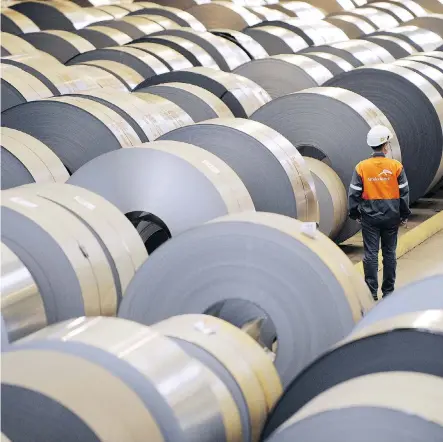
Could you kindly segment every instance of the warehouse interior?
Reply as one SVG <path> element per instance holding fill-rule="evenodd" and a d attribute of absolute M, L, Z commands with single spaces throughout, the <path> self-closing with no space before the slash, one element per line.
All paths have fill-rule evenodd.
<path fill-rule="evenodd" d="M 0 219 L 1 241 L 1 442 L 443 442 L 443 0 L 1 0 L 1 132 Z M 363 246 L 362 219 L 353 220 L 349 192 L 364 189 L 355 185 L 356 169 L 374 153 L 369 134 L 380 127 L 390 135 L 382 143 L 386 158 L 405 172 L 406 183 L 396 182 L 396 192 L 406 186 L 411 215 L 398 220 L 395 291 L 372 288 L 367 277 L 368 246 Z M 392 265 L 378 252 L 378 281 L 382 288 L 385 266 Z M 373 253 L 373 279 L 376 283 L 377 255 Z"/>

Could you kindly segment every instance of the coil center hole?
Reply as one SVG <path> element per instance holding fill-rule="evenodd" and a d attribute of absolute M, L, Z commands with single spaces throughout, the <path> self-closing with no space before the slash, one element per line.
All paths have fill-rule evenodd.
<path fill-rule="evenodd" d="M 321 149 L 316 146 L 312 145 L 297 145 L 295 146 L 301 155 L 306 157 L 310 157 L 316 159 L 325 163 L 329 166 L 331 167 L 332 166 L 329 158 Z"/>
<path fill-rule="evenodd" d="M 166 224 L 158 217 L 154 214 L 142 211 L 133 211 L 126 214 L 126 216 L 135 228 L 141 237 L 147 251 L 150 254 L 166 241 L 171 238 L 171 234 Z"/>

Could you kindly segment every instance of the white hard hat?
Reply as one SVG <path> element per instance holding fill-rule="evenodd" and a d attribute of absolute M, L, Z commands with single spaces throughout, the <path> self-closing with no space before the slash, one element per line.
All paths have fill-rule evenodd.
<path fill-rule="evenodd" d="M 382 145 L 388 141 L 393 138 L 392 132 L 386 127 L 382 125 L 375 125 L 369 132 L 367 136 L 367 144 L 372 147 L 376 147 Z"/>

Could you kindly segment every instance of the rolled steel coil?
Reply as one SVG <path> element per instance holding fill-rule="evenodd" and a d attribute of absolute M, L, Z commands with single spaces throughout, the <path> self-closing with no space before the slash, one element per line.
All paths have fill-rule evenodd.
<path fill-rule="evenodd" d="M 265 105 L 250 117 L 271 127 L 283 135 L 299 150 L 302 155 L 325 161 L 337 173 L 347 190 L 356 164 L 371 155 L 366 140 L 368 131 L 376 125 L 381 124 L 385 125 L 391 129 L 392 133 L 396 133 L 382 110 L 366 98 L 344 89 L 320 87 L 306 90 L 278 98 Z M 354 235 L 360 229 L 358 224 L 348 219 L 336 238 L 336 242 L 342 242 Z M 400 144 L 395 137 L 391 144 L 390 156 L 396 159 L 401 160 Z"/>
<path fill-rule="evenodd" d="M 102 20 L 104 13 L 92 8 L 88 10 L 84 9 L 72 2 L 66 1 L 23 1 L 12 4 L 10 8 L 23 14 L 33 21 L 41 30 L 56 29 L 71 31 L 82 28 L 90 24 Z"/>
<path fill-rule="evenodd" d="M 162 15 L 149 14 L 145 14 L 140 16 L 141 17 L 149 20 L 156 23 L 166 30 L 169 29 L 174 29 L 181 28 L 181 26 L 179 25 L 174 21 Z"/>
<path fill-rule="evenodd" d="M 244 310 L 251 306 L 255 310 L 259 309 L 275 327 L 277 344 L 276 357 L 274 363 L 285 387 L 308 363 L 334 343 L 341 339 L 349 332 L 353 322 L 360 318 L 362 310 L 371 307 L 372 302 L 362 279 L 352 267 L 351 263 L 335 244 L 319 232 L 311 237 L 304 234 L 304 223 L 281 215 L 257 212 L 240 214 L 222 218 L 186 232 L 166 243 L 154 253 L 139 270 L 129 286 L 119 311 L 119 316 L 145 324 L 152 324 L 175 315 L 193 313 L 208 313 L 219 305 L 241 302 Z M 234 309 L 231 318 L 224 316 L 225 320 L 235 323 L 237 315 L 245 315 L 244 311 Z M 173 270 L 174 278 L 167 277 Z"/>
<path fill-rule="evenodd" d="M 262 20 L 255 12 L 245 7 L 234 3 L 222 1 L 211 1 L 213 2 L 197 5 L 192 7 L 187 11 L 191 14 L 209 29 L 218 28 L 229 28 L 237 31 L 241 31 L 245 28 L 261 22 Z"/>
<path fill-rule="evenodd" d="M 228 29 L 211 29 L 211 32 L 221 37 L 228 39 L 236 44 L 248 55 L 251 60 L 258 59 L 266 58 L 268 54 L 261 44 L 255 40 L 247 34 L 241 32 Z"/>
<path fill-rule="evenodd" d="M 29 271 L 38 287 L 43 300 L 48 324 L 80 316 L 114 315 L 119 301 L 111 268 L 101 244 L 90 228 L 75 215 L 59 205 L 19 188 L 4 191 L 1 204 L 2 226 L 2 242 L 14 252 Z"/>
<path fill-rule="evenodd" d="M 420 28 L 424 28 L 437 34 L 443 38 L 443 13 L 439 14 L 432 14 L 428 16 L 422 17 L 417 17 L 407 23 L 407 25 L 416 26 Z"/>
<path fill-rule="evenodd" d="M 181 53 L 167 46 L 160 43 L 150 42 L 142 42 L 138 43 L 133 43 L 127 46 L 128 47 L 139 49 L 148 53 L 156 57 L 167 66 L 169 70 L 174 71 L 193 67 L 192 63 Z"/>
<path fill-rule="evenodd" d="M 88 40 L 72 32 L 60 30 L 50 30 L 26 34 L 22 37 L 36 48 L 53 56 L 63 64 L 78 55 L 86 52 L 96 50 L 95 46 Z"/>
<path fill-rule="evenodd" d="M 235 43 L 212 34 L 209 32 L 198 32 L 188 28 L 184 28 L 180 29 L 173 29 L 156 33 L 153 35 L 157 37 L 172 36 L 181 37 L 190 41 L 202 47 L 205 51 L 209 53 L 219 66 L 221 70 L 230 71 L 234 69 L 238 66 L 250 60 L 243 50 L 238 47 Z"/>
<path fill-rule="evenodd" d="M 442 72 L 443 72 L 443 53 L 441 54 L 441 58 L 438 58 L 430 56 L 429 53 L 422 53 L 424 54 L 420 54 L 412 55 L 410 56 L 405 58 L 405 60 L 409 60 L 419 62 L 426 65 L 431 66 L 437 69 Z"/>
<path fill-rule="evenodd" d="M 427 12 L 436 13 L 443 13 L 443 4 L 438 0 L 416 0 L 416 2 L 422 6 Z"/>
<path fill-rule="evenodd" d="M 395 58 L 390 52 L 380 45 L 370 41 L 362 40 L 352 40 L 327 46 L 311 47 L 301 52 L 304 54 L 310 52 L 326 52 L 343 58 L 355 67 L 384 63 L 390 63 L 396 60 Z"/>
<path fill-rule="evenodd" d="M 401 39 L 413 46 L 419 52 L 436 50 L 443 42 L 443 38 L 437 34 L 427 29 L 419 28 L 416 26 L 401 26 L 387 31 L 383 31 L 374 33 L 373 36 L 382 35 L 393 36 Z"/>
<path fill-rule="evenodd" d="M 443 59 L 443 51 L 437 50 L 435 51 L 429 51 L 424 54 L 423 55 L 441 60 Z"/>
<path fill-rule="evenodd" d="M 330 44 L 348 40 L 347 35 L 338 27 L 326 21 L 321 20 L 314 22 L 305 22 L 301 19 L 293 18 L 292 19 L 282 20 L 275 20 L 263 23 L 266 27 L 269 22 L 269 25 L 285 28 L 292 31 L 304 39 L 309 46 L 314 45 Z M 260 24 L 255 27 L 259 27 L 263 26 Z"/>
<path fill-rule="evenodd" d="M 414 15 L 405 7 L 401 4 L 391 3 L 387 1 L 375 1 L 370 4 L 370 7 L 378 10 L 383 11 L 393 16 L 399 23 L 403 23 L 413 19 Z"/>
<path fill-rule="evenodd" d="M 96 48 L 100 48 L 124 45 L 132 41 L 131 37 L 123 32 L 117 29 L 106 26 L 100 25 L 96 25 L 80 30 L 76 32 L 77 34 L 90 42 Z"/>
<path fill-rule="evenodd" d="M 212 120 L 175 130 L 164 135 L 160 139 L 179 141 L 196 145 L 216 155 L 232 168 L 243 182 L 248 190 L 257 211 L 277 213 L 296 218 L 303 221 L 318 221 L 318 211 L 316 194 L 312 177 L 301 156 L 292 144 L 276 131 L 258 122 L 240 119 L 225 118 Z"/>
<path fill-rule="evenodd" d="M 157 36 L 153 37 L 145 37 L 136 41 L 137 42 L 149 42 L 160 43 L 173 49 L 185 56 L 195 67 L 201 66 L 219 70 L 220 68 L 214 58 L 201 46 L 185 38 L 176 36 L 164 35 L 160 37 Z"/>
<path fill-rule="evenodd" d="M 346 221 L 347 213 L 347 192 L 339 176 L 334 171 L 334 170 L 325 163 L 310 157 L 305 157 L 304 160 L 310 171 L 313 178 L 319 207 L 319 230 L 331 239 L 335 239 L 337 235 L 342 229 Z"/>
<path fill-rule="evenodd" d="M 145 35 L 143 31 L 133 24 L 126 21 L 120 20 L 122 19 L 116 20 L 109 19 L 108 21 L 101 22 L 98 26 L 107 28 L 114 29 L 122 33 L 127 35 L 133 40 L 143 37 Z M 146 26 L 151 26 L 151 29 L 157 29 L 154 22 L 150 25 L 146 19 L 145 21 Z M 87 29 L 91 28 L 95 28 L 98 24 L 95 24 L 86 28 Z"/>
<path fill-rule="evenodd" d="M 37 52 L 37 49 L 25 40 L 19 36 L 14 35 L 6 32 L 0 32 L 1 52 L 1 57 L 13 56 L 14 55 L 32 54 Z"/>
<path fill-rule="evenodd" d="M 89 79 L 97 84 L 101 88 L 111 88 L 115 90 L 122 91 L 127 91 L 131 88 L 121 79 L 112 73 L 101 68 L 92 65 L 88 65 L 75 65 L 65 68 L 72 76 L 76 76 L 80 79 Z"/>
<path fill-rule="evenodd" d="M 4 244 L 0 242 L 2 260 L 1 263 L 1 275 L 0 290 L 1 298 L 2 344 L 12 342 L 38 330 L 48 325 L 43 301 L 38 288 L 32 276 L 21 260 Z"/>
<path fill-rule="evenodd" d="M 266 103 L 271 102 L 271 98 L 265 90 L 251 80 L 236 74 L 224 72 L 202 67 L 198 67 L 156 76 L 146 80 L 138 86 L 137 90 L 143 92 L 148 86 L 163 84 L 173 82 L 180 82 L 187 83 L 202 87 L 213 93 L 223 101 L 229 108 L 235 117 L 246 118 Z"/>
<path fill-rule="evenodd" d="M 217 375 L 229 389 L 239 409 L 242 422 L 242 441 L 257 441 L 266 416 L 281 394 L 282 390 L 280 380 L 271 360 L 255 341 L 247 336 L 244 332 L 224 321 L 208 315 L 183 315 L 170 318 L 157 324 L 151 329 L 168 337 L 177 344 L 190 356 L 195 358 L 201 362 Z"/>
<path fill-rule="evenodd" d="M 286 13 L 291 16 L 292 13 L 294 17 L 297 17 L 309 21 L 313 21 L 320 20 L 325 18 L 325 11 L 308 3 L 301 1 L 294 0 L 296 1 L 289 0 L 289 1 L 280 2 L 267 5 L 268 9 L 276 9 Z"/>
<path fill-rule="evenodd" d="M 86 20 L 84 20 L 84 26 L 89 26 L 90 24 L 102 22 L 108 20 L 112 18 L 112 17 L 113 16 L 106 12 L 101 10 L 100 8 L 92 7 L 83 7 L 82 5 L 81 12 L 87 15 Z M 81 30 L 81 27 L 76 28 Z"/>
<path fill-rule="evenodd" d="M 443 380 L 440 376 L 404 371 L 394 371 L 361 376 L 339 384 L 316 397 L 277 430 L 267 441 L 272 442 L 280 442 L 300 439 L 306 442 L 324 442 L 332 440 L 351 440 L 355 441 L 399 439 L 406 442 L 417 440 L 440 440 L 443 432 L 443 422 L 441 414 L 441 404 L 443 400 Z"/>
<path fill-rule="evenodd" d="M 277 430 L 276 435 L 280 432 L 277 428 L 288 419 L 301 408 L 318 395 L 330 389 L 356 378 L 373 374 L 405 371 L 443 377 L 443 369 L 439 362 L 443 356 L 443 310 L 429 310 L 423 312 L 393 317 L 389 320 L 375 323 L 352 335 L 324 354 L 310 365 L 293 381 L 277 404 L 268 420 L 263 437 L 269 436 L 273 431 Z M 276 440 L 287 440 L 276 437 Z M 356 359 L 359 363 L 355 364 Z"/>
<path fill-rule="evenodd" d="M 143 92 L 133 94 L 142 98 L 146 93 L 156 95 L 166 99 L 174 103 L 182 109 L 191 117 L 194 122 L 198 122 L 218 118 L 232 117 L 233 114 L 225 103 L 213 93 L 201 87 L 195 85 L 183 83 L 165 83 L 145 88 Z"/>
<path fill-rule="evenodd" d="M 309 4 L 324 11 L 328 13 L 328 14 L 340 11 L 351 10 L 355 8 L 355 4 L 350 0 L 310 0 Z"/>
<path fill-rule="evenodd" d="M 182 10 L 187 10 L 196 5 L 205 3 L 208 1 L 206 0 L 161 0 L 161 5 L 166 6 L 173 7 Z"/>
<path fill-rule="evenodd" d="M 122 63 L 117 62 L 108 60 L 94 60 L 90 61 L 76 65 L 77 66 L 91 66 L 99 68 L 106 72 L 110 73 L 120 80 L 124 84 L 125 84 L 128 90 L 132 90 L 136 88 L 144 79 L 138 72 Z"/>
<path fill-rule="evenodd" d="M 413 46 L 405 41 L 397 37 L 384 35 L 379 35 L 375 36 L 367 36 L 362 38 L 366 40 L 375 43 L 379 46 L 384 48 L 396 59 L 406 57 L 412 54 L 417 52 L 417 49 Z"/>
<path fill-rule="evenodd" d="M 72 97 L 65 96 L 27 103 L 19 107 L 12 108 L 2 113 L 2 125 L 25 132 L 44 143 L 59 157 L 69 172 L 73 172 L 86 163 L 101 154 L 125 147 L 131 147 L 142 143 L 133 127 L 127 119 L 109 105 L 80 96 Z"/>
<path fill-rule="evenodd" d="M 419 1 L 413 0 L 389 0 L 389 3 L 398 4 L 399 4 L 404 8 L 408 9 L 415 17 L 419 17 L 428 15 L 429 13 L 421 6 Z"/>
<path fill-rule="evenodd" d="M 162 74 L 169 71 L 168 67 L 161 61 L 149 53 L 137 48 L 123 46 L 125 47 L 118 47 L 99 49 L 81 54 L 75 57 L 68 62 L 69 65 L 83 63 L 98 60 L 102 60 L 118 62 L 124 64 L 134 70 L 145 79 Z"/>
<path fill-rule="evenodd" d="M 97 8 L 101 11 L 105 12 L 105 13 L 110 15 L 113 19 L 120 19 L 124 17 L 129 14 L 130 10 L 126 9 L 123 4 L 104 4 L 106 5 L 101 5 Z"/>
<path fill-rule="evenodd" d="M 137 11 L 133 11 L 128 15 L 137 15 L 146 14 L 148 15 L 164 17 L 171 20 L 176 23 L 180 26 L 185 27 L 190 27 L 197 31 L 206 31 L 205 25 L 197 18 L 192 14 L 191 10 L 185 11 L 174 7 L 170 7 L 161 5 L 152 4 L 152 6 L 147 6 Z"/>
<path fill-rule="evenodd" d="M 401 24 L 401 21 L 393 16 L 393 15 L 384 10 L 379 9 L 371 7 L 371 4 L 366 7 L 357 8 L 354 10 L 345 12 L 344 15 L 355 16 L 363 18 L 365 20 L 372 26 L 379 30 L 389 30 L 398 26 Z"/>
<path fill-rule="evenodd" d="M 10 65 L 6 65 L 2 63 L 0 67 L 1 73 L 1 112 L 24 103 L 50 97 L 53 95 L 52 91 L 41 81 L 29 73 L 16 66 Z"/>
<path fill-rule="evenodd" d="M 397 290 L 390 296 L 384 298 L 382 303 L 377 304 L 356 326 L 353 333 L 359 332 L 363 329 L 380 321 L 385 321 L 396 316 L 417 312 L 422 312 L 428 310 L 443 310 L 442 291 L 443 275 L 434 275 L 421 280 L 416 281 Z"/>
<path fill-rule="evenodd" d="M 346 34 L 348 38 L 353 39 L 358 39 L 364 35 L 372 33 L 376 31 L 377 27 L 357 15 L 351 15 L 344 13 L 345 14 L 338 13 L 340 14 L 334 14 L 325 18 L 325 22 L 326 21 L 334 25 L 342 30 Z"/>
<path fill-rule="evenodd" d="M 329 70 L 334 76 L 340 74 L 338 73 L 347 72 L 355 68 L 353 65 L 341 57 L 336 55 L 325 52 L 307 52 L 302 54 L 318 62 Z"/>
<path fill-rule="evenodd" d="M 246 28 L 243 32 L 258 42 L 267 52 L 270 55 L 288 54 L 297 52 L 309 46 L 306 40 L 291 30 L 277 26 L 264 25 L 254 28 Z"/>
<path fill-rule="evenodd" d="M 437 174 L 442 156 L 442 149 L 443 143 L 442 128 L 437 111 L 434 105 L 440 101 L 441 97 L 437 90 L 422 76 L 406 68 L 393 65 L 379 65 L 373 68 L 367 67 L 339 75 L 328 81 L 326 85 L 345 88 L 359 94 L 374 103 L 386 116 L 394 128 L 401 148 L 402 161 L 409 180 L 410 197 L 412 203 L 425 194 Z"/>
<path fill-rule="evenodd" d="M 133 439 L 157 442 L 180 440 L 198 440 L 204 442 L 241 442 L 241 423 L 240 412 L 227 386 L 201 362 L 190 356 L 171 340 L 146 327 L 116 318 L 81 318 L 61 323 L 41 331 L 13 346 L 3 355 L 2 393 L 9 412 L 2 417 L 3 432 L 14 440 L 25 438 L 30 434 L 39 434 L 38 441 L 72 440 L 74 434 L 82 440 L 106 440 L 110 442 L 123 441 L 130 434 Z M 16 424 L 15 416 L 19 409 L 29 417 L 24 425 Z M 89 391 L 87 395 L 78 395 L 81 390 Z M 166 388 L 173 381 L 174 388 Z M 64 425 L 55 424 L 61 419 Z M 148 364 L 139 362 L 149 360 Z"/>
<path fill-rule="evenodd" d="M 264 59 L 251 61 L 242 65 L 233 71 L 234 73 L 250 79 L 260 86 L 270 95 L 272 99 L 308 88 L 320 86 L 334 76 L 329 70 L 320 63 L 315 60 L 302 55 L 287 54 L 268 57 Z"/>
<path fill-rule="evenodd" d="M 139 214 L 144 213 L 147 222 L 145 244 L 151 252 L 151 231 L 158 232 L 157 227 L 163 231 L 166 237 L 170 237 L 222 215 L 255 209 L 247 189 L 232 169 L 216 156 L 204 150 L 189 144 L 171 141 L 157 141 L 144 144 L 136 149 L 124 149 L 101 156 L 86 164 L 71 177 L 68 183 L 89 189 L 107 199 L 137 223 Z"/>
<path fill-rule="evenodd" d="M 35 182 L 38 183 L 64 182 L 69 178 L 69 174 L 58 157 L 45 145 L 36 139 L 23 132 L 8 128 L 2 126 L 1 131 L 1 154 L 2 158 L 1 167 L 1 188 L 6 189 L 23 185 Z"/>
<path fill-rule="evenodd" d="M 194 122 L 187 113 L 174 103 L 164 98 L 147 93 L 135 95 L 117 91 L 109 88 L 96 91 L 89 91 L 81 94 L 80 96 L 105 105 L 117 113 L 129 123 L 132 128 L 137 134 L 138 138 L 143 142 L 153 141 L 157 138 L 170 131 Z"/>
<path fill-rule="evenodd" d="M 127 16 L 120 20 L 123 23 L 129 24 L 135 27 L 144 35 L 148 35 L 152 33 L 157 32 L 164 29 L 160 24 L 155 21 L 150 19 L 146 14 L 142 16 Z"/>
<path fill-rule="evenodd" d="M 38 32 L 39 28 L 33 21 L 23 14 L 15 10 L 8 8 L 2 8 L 0 16 L 1 24 L 2 31 L 12 34 L 17 35 L 33 32 Z"/>

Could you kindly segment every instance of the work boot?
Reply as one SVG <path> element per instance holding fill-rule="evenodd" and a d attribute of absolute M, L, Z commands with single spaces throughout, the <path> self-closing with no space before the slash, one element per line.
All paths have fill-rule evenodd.
<path fill-rule="evenodd" d="M 391 292 L 387 292 L 383 294 L 382 297 L 383 298 L 384 298 L 390 295 L 391 294 L 393 293 Z"/>

